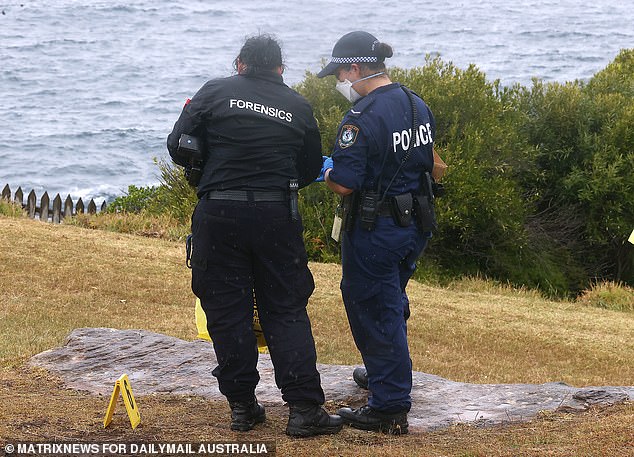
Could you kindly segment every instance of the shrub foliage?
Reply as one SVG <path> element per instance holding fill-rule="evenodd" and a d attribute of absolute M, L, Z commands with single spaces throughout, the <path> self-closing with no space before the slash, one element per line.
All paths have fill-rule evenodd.
<path fill-rule="evenodd" d="M 622 50 L 613 62 L 587 82 L 547 83 L 535 79 L 530 87 L 501 87 L 498 80 L 491 82 L 474 65 L 462 70 L 438 58 L 427 57 L 422 66 L 406 70 L 395 68 L 390 71 L 392 80 L 407 85 L 426 101 L 434 113 L 437 124 L 435 147 L 450 167 L 443 180 L 448 194 L 436 202 L 440 227 L 423 259 L 422 274 L 448 279 L 468 275 L 481 275 L 520 286 L 537 287 L 550 294 L 563 296 L 577 293 L 599 279 L 634 285 L 634 247 L 626 241 L 634 226 L 634 49 Z M 187 225 L 196 200 L 194 191 L 186 184 L 181 169 L 160 162 L 162 185 L 149 188 L 129 187 L 128 195 L 118 198 L 110 207 L 112 211 L 146 211 L 152 214 L 167 214 Z M 338 246 L 329 236 L 338 199 L 324 184 L 313 184 L 300 192 L 307 250 L 312 261 L 336 261 L 339 255 Z M 324 154 L 329 155 L 341 120 L 349 105 L 334 89 L 334 78 L 320 79 L 308 72 L 305 79 L 294 88 L 310 101 L 321 131 Z"/>

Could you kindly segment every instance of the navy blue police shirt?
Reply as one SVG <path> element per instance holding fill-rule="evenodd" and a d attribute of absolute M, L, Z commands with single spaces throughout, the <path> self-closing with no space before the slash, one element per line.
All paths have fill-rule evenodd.
<path fill-rule="evenodd" d="M 416 194 L 419 190 L 421 173 L 431 172 L 433 165 L 433 140 L 435 136 L 435 125 L 433 114 L 424 101 L 414 94 L 418 115 L 418 127 L 416 132 L 412 133 L 412 112 L 410 99 L 397 82 L 376 89 L 357 101 L 344 117 L 340 125 L 332 156 L 334 166 L 328 177 L 335 183 L 354 190 L 379 190 L 383 193 L 396 172 L 408 148 L 413 148 L 410 156 L 397 175 L 388 191 L 387 197 L 410 192 Z"/>
<path fill-rule="evenodd" d="M 211 190 L 259 190 L 288 189 L 289 179 L 298 178 L 300 188 L 312 183 L 319 173 L 322 163 L 321 138 L 311 107 L 305 98 L 284 84 L 282 77 L 275 72 L 263 72 L 253 75 L 238 75 L 208 81 L 184 107 L 167 140 L 167 147 L 174 162 L 185 167 L 188 162 L 177 153 L 178 142 L 181 134 L 193 135 L 203 140 L 206 150 L 207 159 L 197 191 L 199 197 Z"/>

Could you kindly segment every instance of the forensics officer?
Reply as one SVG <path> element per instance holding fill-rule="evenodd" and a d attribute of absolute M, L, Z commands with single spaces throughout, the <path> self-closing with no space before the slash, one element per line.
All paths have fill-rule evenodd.
<path fill-rule="evenodd" d="M 283 83 L 283 65 L 280 46 L 271 36 L 261 35 L 247 38 L 234 63 L 238 75 L 209 81 L 185 105 L 167 140 L 168 151 L 176 164 L 187 166 L 187 160 L 178 153 L 180 134 L 190 134 L 204 141 L 205 163 L 197 190 L 199 201 L 192 217 L 192 291 L 201 300 L 218 363 L 213 373 L 231 408 L 231 430 L 247 431 L 265 420 L 265 409 L 255 398 L 255 390 L 260 378 L 257 370 L 258 350 L 252 324 L 254 294 L 257 303 L 259 318 L 275 370 L 275 380 L 290 408 L 286 432 L 293 437 L 335 433 L 342 428 L 342 419 L 323 410 L 324 396 L 316 366 L 316 352 L 306 305 L 314 287 L 302 236 L 302 222 L 292 202 L 294 191 L 292 183 L 302 187 L 312 182 L 319 173 L 322 161 L 320 137 L 311 107 L 304 98 Z"/>
<path fill-rule="evenodd" d="M 431 234 L 420 229 L 418 224 L 407 220 L 413 210 L 411 197 L 422 194 L 421 181 L 433 166 L 433 142 L 435 127 L 433 115 L 423 100 L 401 85 L 392 82 L 386 73 L 384 59 L 392 56 L 392 49 L 367 32 L 357 31 L 344 35 L 334 46 L 331 60 L 318 76 L 334 75 L 337 80 L 336 87 L 353 105 L 340 124 L 331 162 L 324 160 L 325 180 L 330 189 L 343 196 L 354 195 L 355 201 L 352 227 L 342 234 L 342 295 L 353 336 L 365 364 L 369 394 L 368 404 L 357 409 L 343 408 L 338 411 L 345 422 L 356 428 L 403 435 L 408 431 L 407 414 L 411 406 L 412 370 L 407 340 L 406 321 L 409 314 L 409 304 L 405 289 Z M 397 208 L 402 219 L 396 218 Z M 374 203 L 375 212 L 369 211 Z"/>

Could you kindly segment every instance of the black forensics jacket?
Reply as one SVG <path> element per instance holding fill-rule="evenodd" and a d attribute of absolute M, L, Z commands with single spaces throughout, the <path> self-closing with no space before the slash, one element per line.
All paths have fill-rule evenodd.
<path fill-rule="evenodd" d="M 302 96 L 284 84 L 282 77 L 277 73 L 265 72 L 254 75 L 238 75 L 208 81 L 185 105 L 167 140 L 167 148 L 174 162 L 185 167 L 188 162 L 176 152 L 181 134 L 188 134 L 200 139 L 205 149 L 206 162 L 197 191 L 199 197 L 211 190 L 263 190 L 288 189 L 289 179 L 299 179 L 300 188 L 309 185 L 318 175 L 322 166 L 321 139 L 311 106 Z"/>

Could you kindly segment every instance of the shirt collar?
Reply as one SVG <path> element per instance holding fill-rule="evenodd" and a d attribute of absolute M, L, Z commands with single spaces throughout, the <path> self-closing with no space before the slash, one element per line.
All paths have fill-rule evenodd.
<path fill-rule="evenodd" d="M 268 81 L 279 84 L 284 84 L 283 77 L 276 72 L 270 71 L 264 71 L 249 75 L 240 75 L 245 77 L 252 78 L 262 79 Z"/>
<path fill-rule="evenodd" d="M 400 84 L 395 82 L 393 82 L 387 85 L 381 86 L 372 91 L 371 93 L 379 93 L 386 92 L 393 89 L 400 88 Z"/>
<path fill-rule="evenodd" d="M 366 96 L 362 97 L 356 101 L 353 105 L 354 106 L 355 106 L 362 100 L 369 97 L 373 97 L 384 92 L 386 92 L 400 87 L 400 83 L 393 82 L 387 85 L 378 87 L 368 94 Z"/>

